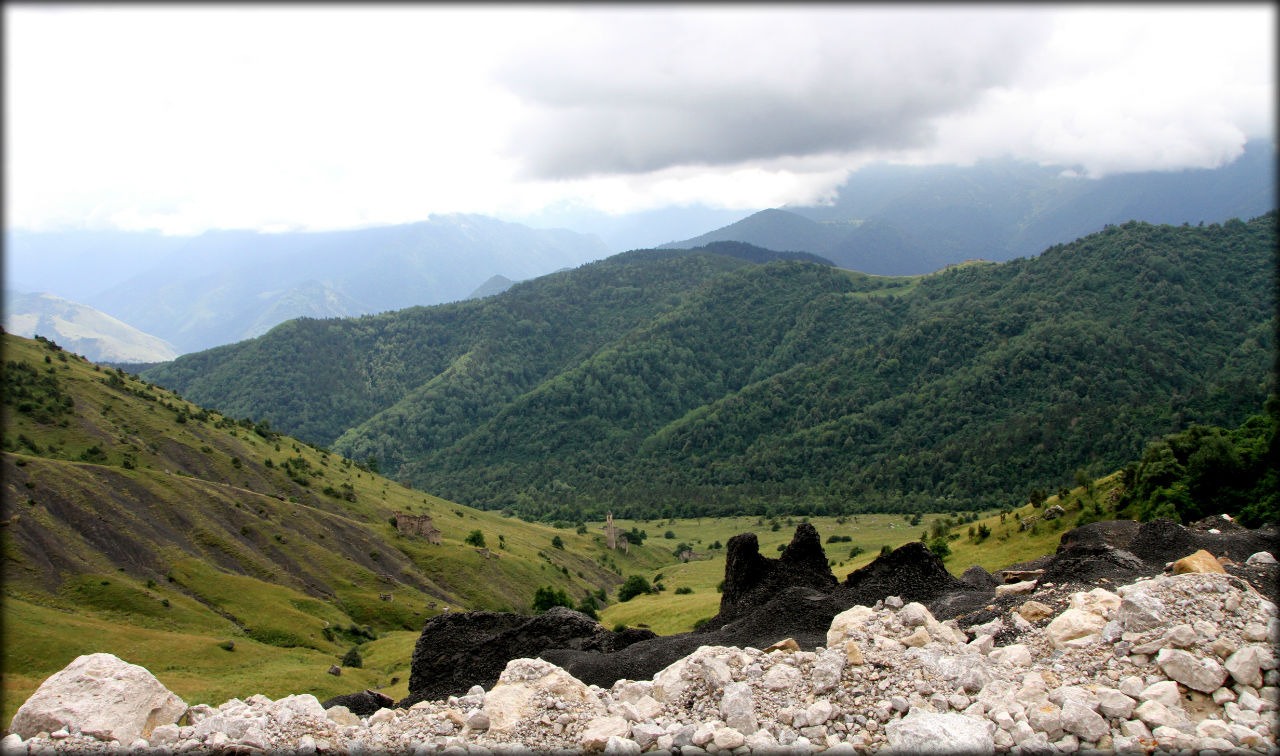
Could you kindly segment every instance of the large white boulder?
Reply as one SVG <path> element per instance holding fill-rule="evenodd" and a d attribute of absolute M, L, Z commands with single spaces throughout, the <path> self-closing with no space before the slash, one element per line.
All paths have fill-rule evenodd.
<path fill-rule="evenodd" d="M 150 736 L 156 727 L 177 722 L 187 708 L 183 700 L 167 689 L 146 668 L 125 662 L 111 654 L 97 653 L 78 657 L 60 671 L 49 677 L 19 709 L 8 729 L 26 739 L 40 732 L 52 732 L 62 728 L 106 741 L 115 740 L 125 743 Z"/>
<path fill-rule="evenodd" d="M 918 709 L 912 709 L 911 713 L 902 719 L 892 720 L 884 726 L 889 748 L 892 753 L 915 754 L 922 753 L 953 754 L 957 753 L 972 754 L 993 753 L 995 747 L 993 730 L 994 724 L 956 713 L 941 714 L 924 712 Z"/>
<path fill-rule="evenodd" d="M 1087 646 L 1098 640 L 1098 635 L 1106 624 L 1106 619 L 1093 611 L 1068 608 L 1045 627 L 1045 633 L 1055 648 Z"/>
<path fill-rule="evenodd" d="M 1206 693 L 1212 693 L 1224 683 L 1228 676 L 1228 670 L 1217 662 L 1208 658 L 1200 659 L 1185 651 L 1165 648 L 1157 654 L 1155 662 L 1168 677 L 1194 690 Z"/>
<path fill-rule="evenodd" d="M 586 685 L 558 666 L 539 659 L 516 659 L 508 662 L 498 681 L 484 699 L 484 708 L 489 717 L 491 733 L 501 734 L 512 730 L 532 713 L 533 699 L 538 692 L 544 691 L 554 699 L 585 706 L 590 714 L 602 716 L 605 712 L 603 706 Z"/>
<path fill-rule="evenodd" d="M 858 605 L 836 615 L 833 619 L 827 634 L 827 646 L 832 647 L 845 638 L 848 633 L 861 626 L 875 613 L 871 608 Z"/>

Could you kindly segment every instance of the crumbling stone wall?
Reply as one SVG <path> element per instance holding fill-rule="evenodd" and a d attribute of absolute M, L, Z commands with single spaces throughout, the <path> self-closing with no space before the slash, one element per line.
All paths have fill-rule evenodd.
<path fill-rule="evenodd" d="M 395 516 L 397 529 L 401 534 L 421 536 L 434 545 L 442 545 L 442 532 L 434 527 L 433 520 L 429 515 L 412 515 L 396 511 Z"/>

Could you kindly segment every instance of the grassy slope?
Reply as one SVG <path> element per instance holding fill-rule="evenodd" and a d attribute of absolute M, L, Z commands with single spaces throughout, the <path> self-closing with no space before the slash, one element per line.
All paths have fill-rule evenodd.
<path fill-rule="evenodd" d="M 4 360 L 33 366 L 56 383 L 21 410 L 11 385 L 6 394 L 3 465 L 4 643 L 3 722 L 44 678 L 84 652 L 107 651 L 147 667 L 188 701 L 218 703 L 232 696 L 310 692 L 322 697 L 380 685 L 393 697 L 406 694 L 411 648 L 423 621 L 444 608 L 527 610 L 536 586 L 563 587 L 574 599 L 621 582 L 620 573 L 652 569 L 671 558 L 655 547 L 634 549 L 630 555 L 606 552 L 598 530 L 583 535 L 455 505 L 376 476 L 342 458 L 285 437 L 266 438 L 157 388 L 32 340 L 4 336 Z M 399 534 L 389 521 L 395 511 L 431 514 L 445 541 L 439 546 Z M 326 670 L 357 643 L 367 663 L 336 678 Z M 464 540 L 473 529 L 482 531 L 493 558 L 486 558 Z M 285 459 L 305 460 L 304 487 L 282 469 Z M 340 493 L 349 484 L 356 501 L 323 493 L 326 487 Z M 58 411 L 61 396 L 71 397 L 72 408 Z M 558 534 L 567 548 L 549 546 Z M 376 640 L 354 631 L 366 627 Z M 218 646 L 233 640 L 233 652 Z"/>

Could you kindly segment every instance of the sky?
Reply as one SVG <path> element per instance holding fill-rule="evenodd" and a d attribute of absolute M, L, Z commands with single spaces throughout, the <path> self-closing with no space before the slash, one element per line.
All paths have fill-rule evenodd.
<path fill-rule="evenodd" d="M 1273 4 L 1222 5 L 634 5 L 67 5 L 10 3 L 4 6 L 5 226 L 24 229 L 108 228 L 190 234 L 210 229 L 321 230 L 410 222 L 440 213 L 468 212 L 519 220 L 551 210 L 580 209 L 621 214 L 674 206 L 749 209 L 827 202 L 850 173 L 870 163 L 965 164 L 996 157 L 1058 165 L 1084 179 L 1117 173 L 1219 166 L 1236 158 L 1249 138 L 1275 138 L 1276 9 Z"/>

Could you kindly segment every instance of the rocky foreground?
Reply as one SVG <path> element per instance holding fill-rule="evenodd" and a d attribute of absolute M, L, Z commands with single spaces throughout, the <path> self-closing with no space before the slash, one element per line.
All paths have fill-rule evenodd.
<path fill-rule="evenodd" d="M 1052 753 L 1081 751 L 1234 753 L 1275 751 L 1280 678 L 1273 647 L 1280 638 L 1276 606 L 1246 581 L 1224 572 L 1214 556 L 1201 552 L 1172 571 L 1111 589 L 1073 590 L 1063 601 L 1039 602 L 1037 590 L 1051 595 L 1052 583 L 1029 584 L 1013 609 L 964 628 L 954 619 L 939 622 L 925 605 L 892 597 L 837 613 L 816 651 L 785 641 L 767 649 L 703 645 L 645 680 L 619 680 L 606 688 L 586 684 L 547 660 L 522 658 L 509 661 L 492 687 L 359 716 L 339 704 L 327 709 L 310 694 L 272 701 L 259 695 L 218 706 L 187 706 L 143 669 L 102 653 L 81 657 L 46 682 L 18 711 L 0 747 L 7 753 L 462 753 L 601 752 L 608 754 L 795 753 Z M 1256 553 L 1249 563 L 1274 568 L 1270 553 Z"/>

